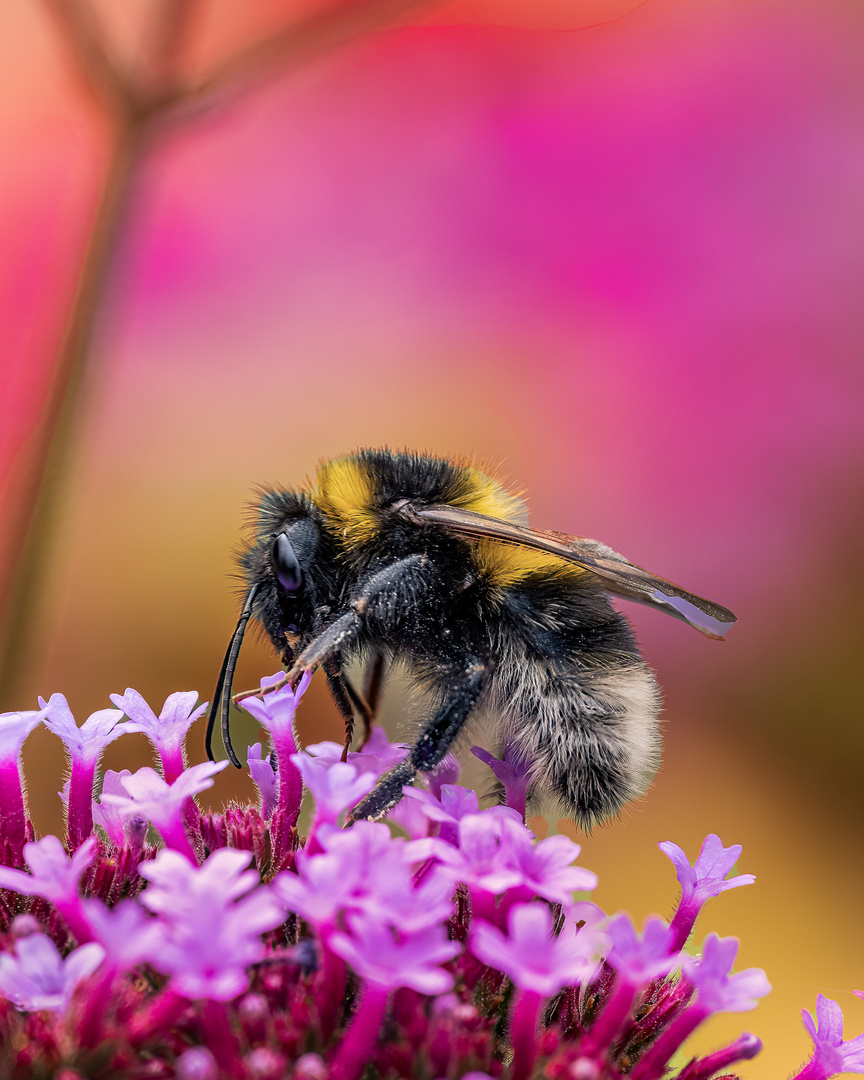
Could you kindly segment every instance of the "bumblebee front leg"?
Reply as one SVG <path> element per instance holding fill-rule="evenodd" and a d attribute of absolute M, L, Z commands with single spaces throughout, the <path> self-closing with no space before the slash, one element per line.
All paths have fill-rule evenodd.
<path fill-rule="evenodd" d="M 327 626 L 304 648 L 291 669 L 278 681 L 261 691 L 251 691 L 235 696 L 235 703 L 249 696 L 259 696 L 276 691 L 289 682 L 293 685 L 304 671 L 311 671 L 322 665 L 329 659 L 351 649 L 361 634 L 371 613 L 380 621 L 385 621 L 403 607 L 405 596 L 415 602 L 428 584 L 421 573 L 430 561 L 426 555 L 412 555 L 396 561 L 370 576 L 358 591 L 358 595 L 351 601 L 349 609 Z"/>
<path fill-rule="evenodd" d="M 488 683 L 489 669 L 482 661 L 474 659 L 466 668 L 450 679 L 445 691 L 445 699 L 434 717 L 425 727 L 406 760 L 382 776 L 374 790 L 357 805 L 350 816 L 350 821 L 381 818 L 402 799 L 403 786 L 414 783 L 417 771 L 428 772 L 441 762 L 459 733 Z"/>

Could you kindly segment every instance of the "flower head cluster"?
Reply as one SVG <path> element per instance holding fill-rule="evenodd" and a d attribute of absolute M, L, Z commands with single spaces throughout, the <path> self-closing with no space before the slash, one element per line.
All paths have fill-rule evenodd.
<path fill-rule="evenodd" d="M 703 904 L 722 891 L 752 882 L 752 875 L 729 876 L 742 850 L 709 835 L 693 864 L 676 844 L 660 844 L 675 865 L 683 896 L 670 924 L 654 916 L 639 930 L 623 912 L 611 918 L 583 897 L 597 886 L 596 875 L 576 864 L 580 847 L 562 835 L 537 840 L 523 821 L 531 768 L 505 747 L 503 761 L 479 750 L 503 789 L 504 804 L 482 808 L 475 793 L 457 785 L 458 767 L 447 759 L 424 786 L 409 787 L 393 815 L 406 837 L 383 821 L 344 825 L 354 806 L 408 751 L 376 728 L 362 750 L 345 754 L 337 743 L 320 743 L 298 753 L 292 721 L 309 678 L 273 689 L 275 676 L 246 705 L 270 737 L 249 749 L 249 771 L 259 793 L 258 804 L 203 814 L 196 802 L 222 764 L 185 765 L 184 736 L 202 711 L 193 692 L 170 695 L 158 716 L 134 689 L 113 697 L 117 710 L 102 710 L 77 726 L 63 696 L 54 694 L 37 712 L 0 717 L 0 1000 L 0 1014 L 15 1075 L 62 1075 L 70 1060 L 80 1075 L 146 1076 L 156 1079 L 358 1080 L 369 1066 L 379 1075 L 528 1079 L 533 1075 L 600 1080 L 708 1080 L 757 1055 L 762 1044 L 751 1033 L 674 1071 L 691 1033 L 715 1013 L 751 1010 L 771 988 L 760 969 L 733 972 L 738 942 L 709 934 L 698 957 L 682 952 Z M 72 770 L 66 792 L 68 836 L 31 840 L 18 761 L 24 738 L 43 722 L 65 743 Z M 803 1014 L 815 1048 L 796 1080 L 825 1080 L 843 1070 L 864 1073 L 864 1035 L 844 1042 L 840 1006 L 819 997 L 816 1020 Z M 105 773 L 96 802 L 97 766 L 105 744 L 128 731 L 143 731 L 156 747 L 160 768 Z M 313 804 L 307 838 L 296 831 L 303 793 Z M 148 844 L 150 826 L 162 843 Z"/>

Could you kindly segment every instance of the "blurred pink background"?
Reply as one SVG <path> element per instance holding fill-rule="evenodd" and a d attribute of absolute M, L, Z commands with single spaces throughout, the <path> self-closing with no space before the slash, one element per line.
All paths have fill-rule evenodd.
<path fill-rule="evenodd" d="M 59 525 L 36 604 L 36 638 L 5 709 L 33 707 L 37 693 L 65 692 L 79 719 L 131 684 L 158 706 L 171 690 L 197 688 L 208 699 L 236 613 L 231 554 L 256 483 L 299 484 L 320 459 L 364 445 L 408 446 L 440 453 L 473 452 L 527 492 L 535 525 L 598 537 L 638 562 L 734 609 L 741 621 L 722 645 L 646 610 L 627 607 L 666 694 L 665 761 L 651 792 L 616 821 L 583 838 L 584 862 L 601 876 L 597 900 L 609 910 L 669 914 L 678 886 L 656 842 L 674 839 L 694 857 L 706 832 L 745 846 L 739 868 L 758 880 L 711 903 L 697 929 L 740 936 L 739 967 L 764 966 L 775 990 L 753 1015 L 722 1018 L 692 1042 L 703 1049 L 750 1029 L 767 1047 L 741 1074 L 759 1080 L 787 1075 L 809 1052 L 798 1010 L 824 991 L 846 1009 L 848 1036 L 864 1030 L 862 930 L 862 568 L 864 277 L 864 11 L 855 0 L 649 0 L 619 20 L 584 28 L 634 4 L 494 1 L 442 8 L 434 18 L 374 35 L 165 135 L 141 176 L 123 264 L 115 277 L 63 486 Z M 106 125 L 80 87 L 55 28 L 33 0 L 7 0 L 0 15 L 0 72 L 3 395 L 0 461 L 27 450 L 105 165 Z M 38 731 L 24 748 L 34 818 L 42 830 L 60 829 L 61 744 Z M 271 3 L 239 27 L 223 2 L 195 47 L 213 54 L 282 17 L 288 6 Z M 307 741 L 337 736 L 339 725 L 323 686 L 315 685 L 301 717 Z M 267 647 L 249 642 L 240 661 L 238 690 L 278 667 Z M 132 768 L 148 759 L 141 735 L 111 745 L 107 766 Z M 222 775 L 213 801 L 248 792 L 242 777 Z M 391 732 L 399 731 L 400 701 L 386 700 Z M 125 49 L 135 45 L 132 15 L 119 29 Z M 203 758 L 202 733 L 192 735 L 193 760 Z"/>

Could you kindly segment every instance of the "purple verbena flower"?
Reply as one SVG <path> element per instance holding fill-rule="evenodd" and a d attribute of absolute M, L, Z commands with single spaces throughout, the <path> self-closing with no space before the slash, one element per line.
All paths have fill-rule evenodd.
<path fill-rule="evenodd" d="M 102 902 L 93 898 L 82 901 L 82 911 L 93 938 L 104 948 L 106 964 L 116 970 L 130 970 L 159 952 L 164 936 L 163 924 L 146 912 L 137 901 L 132 899 L 123 899 L 111 909 Z"/>
<path fill-rule="evenodd" d="M 11 1001 L 17 1008 L 28 1011 L 46 1010 L 55 1012 L 65 1010 L 74 989 L 81 980 L 94 972 L 103 959 L 104 951 L 95 941 L 80 946 L 63 959 L 53 941 L 45 935 L 37 933 L 20 939 L 16 943 L 14 955 L 0 953 L 0 995 Z"/>
<path fill-rule="evenodd" d="M 304 783 L 314 797 L 315 803 L 315 815 L 309 834 L 314 836 L 322 826 L 336 824 L 341 813 L 352 807 L 375 786 L 376 776 L 373 772 L 359 773 L 355 765 L 340 761 L 332 762 L 324 758 L 316 758 L 304 753 L 292 754 L 290 760 L 300 772 Z"/>
<path fill-rule="evenodd" d="M 409 751 L 408 744 L 390 742 L 383 727 L 376 725 L 372 727 L 369 738 L 359 751 L 347 753 L 347 762 L 355 767 L 358 773 L 373 773 L 376 779 L 405 759 Z M 332 740 L 308 745 L 305 752 L 315 759 L 335 763 L 342 760 L 343 746 Z"/>
<path fill-rule="evenodd" d="M 527 796 L 528 789 L 533 779 L 533 763 L 518 752 L 515 741 L 512 737 L 505 740 L 502 759 L 497 758 L 488 751 L 478 746 L 471 747 L 472 754 L 489 766 L 496 778 L 503 785 L 506 805 L 517 811 L 521 818 L 525 819 Z"/>
<path fill-rule="evenodd" d="M 510 1035 L 514 1056 L 511 1074 L 515 1080 L 526 1080 L 532 1070 L 536 1055 L 536 1030 L 543 1000 L 555 994 L 564 987 L 592 977 L 597 968 L 600 942 L 591 932 L 567 927 L 558 936 L 554 936 L 551 910 L 544 902 L 512 905 L 507 914 L 507 934 L 481 919 L 473 919 L 469 945 L 471 952 L 483 962 L 509 976 L 518 990 L 511 1009 Z"/>
<path fill-rule="evenodd" d="M 265 949 L 260 935 L 284 922 L 285 910 L 270 888 L 259 885 L 258 872 L 249 868 L 251 856 L 248 852 L 224 848 L 215 852 L 200 866 L 192 866 L 179 852 L 163 849 L 154 860 L 141 864 L 139 873 L 151 883 L 141 895 L 141 903 L 159 916 L 164 927 L 164 939 L 149 960 L 157 970 L 170 976 L 174 992 L 190 999 L 201 998 L 223 1001 L 231 1000 L 248 987 L 247 967 L 263 958 Z"/>
<path fill-rule="evenodd" d="M 707 1013 L 748 1011 L 756 1007 L 760 998 L 768 994 L 771 988 L 763 970 L 756 968 L 751 968 L 733 975 L 729 974 L 740 944 L 736 938 L 722 938 L 712 933 L 705 940 L 701 957 L 686 958 L 683 963 L 684 973 L 697 990 L 696 1006 Z"/>
<path fill-rule="evenodd" d="M 173 784 L 168 784 L 153 768 L 145 767 L 128 776 L 119 776 L 126 795 L 102 792 L 101 804 L 117 806 L 124 818 L 141 817 L 149 821 L 161 834 L 166 846 L 182 852 L 191 863 L 198 863 L 184 827 L 183 812 L 185 800 L 213 786 L 213 776 L 228 765 L 228 761 L 214 762 L 207 761 L 184 770 Z"/>
<path fill-rule="evenodd" d="M 115 709 L 100 710 L 91 714 L 79 728 L 63 694 L 53 694 L 47 703 L 40 697 L 39 702 L 46 715 L 46 726 L 63 741 L 70 763 L 70 773 L 67 803 L 68 836 L 70 847 L 77 848 L 93 830 L 92 805 L 96 767 L 107 745 L 130 729 L 121 723 L 123 711 Z"/>
<path fill-rule="evenodd" d="M 409 933 L 397 933 L 390 927 L 374 918 L 358 914 L 350 916 L 347 921 L 347 932 L 337 932 L 331 936 L 329 944 L 333 951 L 346 960 L 362 978 L 390 990 L 400 987 L 409 987 L 428 995 L 443 993 L 453 986 L 453 976 L 439 966 L 454 958 L 462 949 L 459 943 L 449 940 L 444 925 L 437 924 Z"/>
<path fill-rule="evenodd" d="M 742 851 L 741 845 L 735 845 L 725 848 L 717 834 L 710 834 L 704 841 L 698 857 L 692 867 L 681 847 L 671 842 L 662 842 L 658 845 L 674 864 L 679 882 L 682 887 L 682 897 L 671 925 L 670 951 L 677 952 L 683 947 L 692 930 L 700 910 L 706 901 L 729 889 L 752 883 L 756 880 L 752 874 L 739 875 L 727 880 L 728 873 L 732 870 Z"/>
<path fill-rule="evenodd" d="M 670 954 L 668 946 L 670 929 L 665 921 L 655 916 L 646 920 L 642 935 L 638 934 L 629 916 L 622 912 L 610 919 L 605 929 L 612 942 L 612 947 L 606 958 L 620 976 L 635 985 L 646 984 L 655 979 L 667 975 L 677 962 L 677 957 Z"/>
<path fill-rule="evenodd" d="M 445 921 L 452 912 L 452 882 L 438 871 L 426 874 L 419 883 L 415 882 L 411 845 L 400 838 L 393 838 L 385 824 L 360 821 L 348 830 L 328 829 L 321 834 L 322 849 L 316 852 L 305 850 L 297 854 L 297 873 L 283 873 L 274 878 L 273 889 L 286 905 L 313 925 L 326 942 L 343 915 L 359 914 L 408 933 Z"/>
<path fill-rule="evenodd" d="M 259 793 L 259 804 L 261 815 L 265 820 L 269 820 L 276 806 L 278 797 L 278 780 L 270 759 L 269 755 L 262 756 L 262 743 L 257 743 L 247 748 L 247 764 L 253 781 Z"/>
<path fill-rule="evenodd" d="M 814 1042 L 814 1052 L 809 1062 L 795 1075 L 794 1080 L 825 1080 L 841 1073 L 853 1073 L 864 1074 L 864 1033 L 846 1042 L 843 1038 L 843 1013 L 838 1003 L 819 994 L 817 998 L 816 1019 L 806 1010 L 802 1010 L 803 1023 Z"/>
<path fill-rule="evenodd" d="M 558 835 L 534 842 L 530 833 L 522 826 L 505 820 L 503 826 L 510 836 L 512 865 L 518 870 L 522 878 L 518 891 L 521 896 L 528 900 L 537 895 L 553 903 L 570 904 L 574 892 L 593 891 L 599 882 L 595 873 L 573 865 L 581 850 L 580 846 L 564 836 Z"/>
<path fill-rule="evenodd" d="M 615 976 L 611 992 L 590 1030 L 580 1046 L 580 1050 L 586 1060 L 592 1060 L 596 1054 L 600 1065 L 607 1047 L 620 1040 L 624 1026 L 629 1019 L 639 991 L 655 979 L 667 975 L 677 961 L 668 951 L 669 926 L 656 916 L 646 921 L 643 933 L 640 937 L 628 915 L 621 913 L 608 921 L 604 929 L 612 944 L 605 958 L 607 964 L 614 969 Z M 588 918 L 594 920 L 593 914 L 589 913 Z"/>
<path fill-rule="evenodd" d="M 45 714 L 47 727 L 63 741 L 70 759 L 95 765 L 108 745 L 125 732 L 133 729 L 124 724 L 118 727 L 124 715 L 121 709 L 104 709 L 93 713 L 78 727 L 64 695 L 55 692 L 46 703 L 40 696 L 39 703 Z"/>
<path fill-rule="evenodd" d="M 429 822 L 437 824 L 440 838 L 458 846 L 459 835 L 458 822 L 468 814 L 479 813 L 479 805 L 477 795 L 475 791 L 453 784 L 442 784 L 435 795 L 428 790 L 407 785 L 403 787 L 403 803 L 413 804 L 427 821 L 427 832 Z M 403 819 L 397 818 L 400 823 Z"/>
<path fill-rule="evenodd" d="M 120 849 L 125 843 L 125 835 L 124 828 L 126 817 L 121 810 L 121 806 L 125 806 L 125 799 L 128 794 L 122 782 L 133 774 L 128 770 L 116 771 L 106 770 L 103 777 L 100 801 L 92 801 L 92 813 L 94 824 L 102 828 L 112 843 Z M 121 796 L 123 800 L 119 805 L 112 801 L 104 802 L 101 797 L 106 795 Z"/>
<path fill-rule="evenodd" d="M 197 691 L 179 692 L 171 694 L 166 700 L 158 717 L 139 692 L 128 687 L 123 695 L 115 694 L 110 695 L 111 700 L 132 721 L 124 726 L 126 731 L 145 733 L 159 755 L 164 779 L 170 784 L 184 771 L 184 741 L 189 728 L 206 710 L 207 702 L 195 708 L 198 697 Z"/>
<path fill-rule="evenodd" d="M 81 877 L 96 857 L 97 843 L 94 837 L 87 838 L 69 858 L 62 843 L 56 836 L 48 835 L 37 841 L 24 844 L 24 858 L 32 873 L 28 874 L 20 870 L 0 866 L 0 887 L 11 889 L 23 895 L 40 896 L 54 905 L 80 943 L 88 942 L 92 936 L 82 915 L 79 888 Z"/>
<path fill-rule="evenodd" d="M 591 933 L 566 931 L 555 937 L 552 933 L 552 915 L 547 904 L 540 902 L 513 905 L 507 913 L 507 934 L 483 920 L 473 921 L 470 942 L 471 952 L 485 963 L 509 976 L 517 987 L 549 998 L 565 986 L 591 978 L 597 967 L 600 941 Z"/>
<path fill-rule="evenodd" d="M 280 831 L 294 826 L 299 815 L 302 796 L 302 783 L 299 771 L 291 760 L 297 749 L 293 725 L 296 709 L 311 680 L 311 673 L 307 672 L 301 677 L 295 692 L 288 683 L 260 697 L 251 696 L 243 698 L 240 703 L 269 733 L 276 764 L 278 791 L 277 807 Z M 265 691 L 284 677 L 282 672 L 261 679 L 261 690 Z M 274 844 L 279 851 L 285 846 L 285 836 L 277 836 Z"/>
<path fill-rule="evenodd" d="M 684 976 L 696 990 L 696 999 L 681 1012 L 651 1046 L 632 1073 L 632 1080 L 651 1080 L 662 1075 L 665 1065 L 695 1029 L 714 1013 L 722 1011 L 733 1012 L 748 1011 L 757 1005 L 759 999 L 769 993 L 771 988 L 763 970 L 754 968 L 732 975 L 730 971 L 738 949 L 738 941 L 733 938 L 720 939 L 715 933 L 706 938 L 701 957 L 687 957 L 682 964 Z"/>
<path fill-rule="evenodd" d="M 507 828 L 508 820 L 498 812 L 502 809 L 498 807 L 476 813 L 469 813 L 459 820 L 459 844 L 455 846 L 438 838 L 421 839 L 411 842 L 412 853 L 417 859 L 434 857 L 441 861 L 443 871 L 456 883 L 465 883 L 474 892 L 497 896 L 522 883 L 522 873 L 515 864 L 513 852 L 513 832 Z M 518 828 L 525 827 L 517 821 Z"/>
<path fill-rule="evenodd" d="M 26 812 L 24 802 L 24 786 L 20 769 L 20 756 L 25 739 L 44 719 L 44 710 L 0 714 L 0 862 L 13 866 L 21 866 L 23 847 L 27 837 Z"/>

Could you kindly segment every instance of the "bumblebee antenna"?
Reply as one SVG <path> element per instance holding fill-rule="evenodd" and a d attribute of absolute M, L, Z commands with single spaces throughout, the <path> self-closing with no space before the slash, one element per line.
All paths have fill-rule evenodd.
<path fill-rule="evenodd" d="M 231 742 L 229 724 L 229 715 L 231 700 L 231 691 L 235 669 L 246 626 L 252 613 L 252 605 L 259 587 L 256 583 L 248 592 L 234 632 L 227 648 L 216 686 L 208 719 L 205 741 L 206 752 L 211 761 L 215 760 L 212 750 L 212 739 L 217 713 L 220 715 L 222 739 L 230 761 L 239 769 L 243 767 L 235 753 Z"/>

